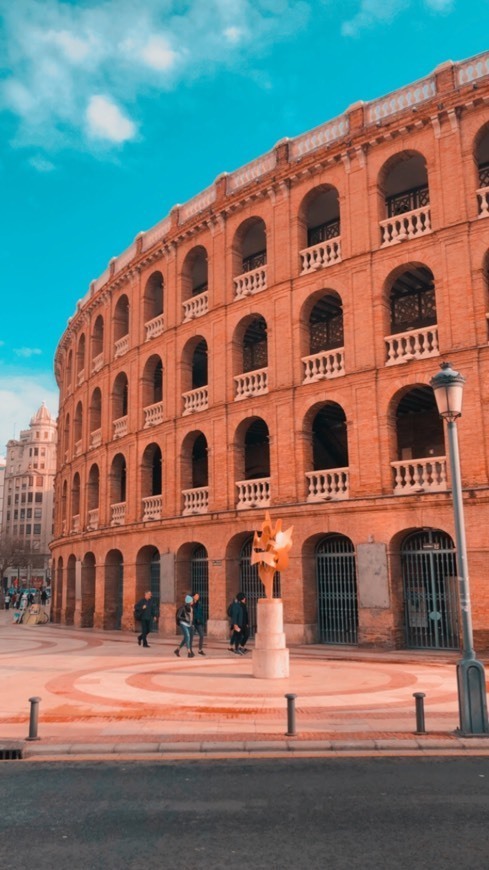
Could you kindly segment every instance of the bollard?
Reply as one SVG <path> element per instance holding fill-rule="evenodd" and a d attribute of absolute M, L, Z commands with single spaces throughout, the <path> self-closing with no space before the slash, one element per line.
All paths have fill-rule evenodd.
<path fill-rule="evenodd" d="M 424 703 L 425 693 L 417 692 L 412 694 L 415 699 L 416 713 L 416 734 L 422 734 L 426 733 L 425 725 L 424 710 Z"/>
<path fill-rule="evenodd" d="M 40 739 L 37 734 L 38 726 L 39 702 L 42 700 L 40 697 L 33 697 L 28 699 L 31 705 L 30 711 L 29 734 L 26 740 L 31 741 L 38 740 Z"/>
<path fill-rule="evenodd" d="M 287 731 L 285 736 L 296 736 L 295 713 L 295 700 L 297 696 L 294 694 L 286 694 L 285 696 L 287 700 Z"/>

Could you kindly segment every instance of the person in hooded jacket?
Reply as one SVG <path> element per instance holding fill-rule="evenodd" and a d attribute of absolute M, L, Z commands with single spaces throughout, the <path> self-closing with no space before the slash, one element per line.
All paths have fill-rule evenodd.
<path fill-rule="evenodd" d="M 187 593 L 184 600 L 184 604 L 177 610 L 177 621 L 183 636 L 180 645 L 174 650 L 174 654 L 178 657 L 183 646 L 187 646 L 188 658 L 195 657 L 192 650 L 193 632 L 193 613 L 192 609 L 193 597 Z"/>
<path fill-rule="evenodd" d="M 249 637 L 249 621 L 248 610 L 246 604 L 246 597 L 243 592 L 239 592 L 231 606 L 230 613 L 231 624 L 233 631 L 231 638 L 231 649 L 235 654 L 242 655 L 247 652 L 245 646 Z"/>

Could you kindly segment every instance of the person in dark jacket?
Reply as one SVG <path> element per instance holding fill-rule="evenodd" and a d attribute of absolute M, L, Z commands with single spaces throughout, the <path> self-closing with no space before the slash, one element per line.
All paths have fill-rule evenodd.
<path fill-rule="evenodd" d="M 156 606 L 154 601 L 152 599 L 152 592 L 148 590 L 144 593 L 144 597 L 138 601 L 134 609 L 141 614 L 141 633 L 137 636 L 138 645 L 143 645 L 143 647 L 149 647 L 147 640 L 147 636 L 151 631 L 153 623 L 157 618 Z"/>
<path fill-rule="evenodd" d="M 192 607 L 193 601 L 193 597 L 187 593 L 184 600 L 184 604 L 178 609 L 177 616 L 177 621 L 183 636 L 180 645 L 174 650 L 174 654 L 178 657 L 183 646 L 187 646 L 188 658 L 195 657 L 192 649 L 193 633 L 193 611 Z"/>
<path fill-rule="evenodd" d="M 198 634 L 199 638 L 199 644 L 198 653 L 201 655 L 205 655 L 203 648 L 204 642 L 205 620 L 204 610 L 199 593 L 193 593 L 193 603 L 192 607 L 193 611 L 193 621 L 194 633 Z"/>
<path fill-rule="evenodd" d="M 242 655 L 247 652 L 245 646 L 249 637 L 249 620 L 245 594 L 239 591 L 235 600 L 231 606 L 231 611 L 230 615 L 233 632 L 231 639 L 231 646 L 232 650 L 235 654 Z"/>

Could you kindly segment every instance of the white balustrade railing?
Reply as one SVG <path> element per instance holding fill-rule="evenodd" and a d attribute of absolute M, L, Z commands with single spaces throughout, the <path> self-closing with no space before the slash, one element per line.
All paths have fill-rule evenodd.
<path fill-rule="evenodd" d="M 200 487 L 182 491 L 183 498 L 184 500 L 183 515 L 202 514 L 207 513 L 208 509 L 208 501 L 209 487 Z"/>
<path fill-rule="evenodd" d="M 325 351 L 302 358 L 302 362 L 304 365 L 304 373 L 303 384 L 316 382 L 325 378 L 329 379 L 345 375 L 344 354 L 344 348 L 340 347 L 333 350 Z"/>
<path fill-rule="evenodd" d="M 128 417 L 124 416 L 113 421 L 113 430 L 114 432 L 113 437 L 118 438 L 122 437 L 127 434 L 128 428 Z"/>
<path fill-rule="evenodd" d="M 366 123 L 371 124 L 375 123 L 394 114 L 413 107 L 427 100 L 436 95 L 436 83 L 434 77 L 428 77 L 405 87 L 382 98 L 370 102 L 366 108 Z"/>
<path fill-rule="evenodd" d="M 481 218 L 489 216 L 489 187 L 485 187 L 477 190 L 476 193 L 478 197 L 479 213 L 479 218 Z"/>
<path fill-rule="evenodd" d="M 92 374 L 93 374 L 97 373 L 103 366 L 103 353 L 99 354 L 93 358 L 92 363 L 92 370 L 91 368 Z"/>
<path fill-rule="evenodd" d="M 168 233 L 171 227 L 171 219 L 168 215 L 152 228 L 139 234 L 142 242 L 142 250 L 146 251 L 150 248 L 157 242 L 161 241 Z"/>
<path fill-rule="evenodd" d="M 189 200 L 179 208 L 179 223 L 181 224 L 207 208 L 209 206 L 215 201 L 217 193 L 216 187 L 213 183 L 212 185 Z"/>
<path fill-rule="evenodd" d="M 84 368 L 78 372 L 77 379 L 77 383 L 79 387 L 83 382 L 85 378 L 85 372 Z"/>
<path fill-rule="evenodd" d="M 72 527 L 71 529 L 72 533 L 78 533 L 80 530 L 80 516 L 79 514 L 72 516 Z"/>
<path fill-rule="evenodd" d="M 389 246 L 427 234 L 431 232 L 431 224 L 430 207 L 428 205 L 400 215 L 394 216 L 380 222 L 382 237 L 382 242 L 381 247 Z"/>
<path fill-rule="evenodd" d="M 405 363 L 412 359 L 422 359 L 439 355 L 438 338 L 438 328 L 436 324 L 434 325 L 398 334 L 385 337 L 387 356 L 386 365 L 393 365 Z"/>
<path fill-rule="evenodd" d="M 75 456 L 77 456 L 81 454 L 82 450 L 82 440 L 80 439 L 75 442 L 74 447 L 74 452 Z"/>
<path fill-rule="evenodd" d="M 447 465 L 445 456 L 417 459 L 392 462 L 394 480 L 393 491 L 395 495 L 418 494 L 424 492 L 437 492 L 446 491 L 448 487 L 447 480 Z"/>
<path fill-rule="evenodd" d="M 143 511 L 143 515 L 142 517 L 143 521 L 158 520 L 161 518 L 162 501 L 162 494 L 142 498 Z"/>
<path fill-rule="evenodd" d="M 126 502 L 111 504 L 111 526 L 125 525 Z"/>
<path fill-rule="evenodd" d="M 337 263 L 341 262 L 341 237 L 339 236 L 330 240 L 322 242 L 300 251 L 301 263 L 301 275 L 307 274 Z"/>
<path fill-rule="evenodd" d="M 295 137 L 289 144 L 289 155 L 290 159 L 296 160 L 320 147 L 329 145 L 346 135 L 349 131 L 349 119 L 347 115 L 344 115 L 325 123 L 304 134 Z"/>
<path fill-rule="evenodd" d="M 226 181 L 226 191 L 229 195 L 252 181 L 256 181 L 268 172 L 274 169 L 276 165 L 276 154 L 274 150 L 268 153 L 259 157 L 242 167 L 228 175 Z"/>
<path fill-rule="evenodd" d="M 268 393 L 268 368 L 261 369 L 241 374 L 234 377 L 236 388 L 235 402 L 236 401 Z"/>
<path fill-rule="evenodd" d="M 129 349 L 129 335 L 127 334 L 115 342 L 114 349 L 114 358 L 117 358 L 125 354 Z"/>
<path fill-rule="evenodd" d="M 270 506 L 270 478 L 261 478 L 263 479 L 248 480 L 235 483 L 238 490 L 237 505 L 237 509 L 245 509 L 259 507 L 261 508 Z"/>
<path fill-rule="evenodd" d="M 235 300 L 241 299 L 247 296 L 255 294 L 267 288 L 267 266 L 265 265 L 244 273 L 234 278 Z"/>
<path fill-rule="evenodd" d="M 326 470 L 319 470 L 306 473 L 309 489 L 307 497 L 307 502 L 321 502 L 329 500 L 341 500 L 349 498 L 349 469 L 346 467 Z"/>
<path fill-rule="evenodd" d="M 99 508 L 95 508 L 88 511 L 88 515 L 87 530 L 92 531 L 97 530 L 99 525 Z"/>
<path fill-rule="evenodd" d="M 204 386 L 187 392 L 182 395 L 184 403 L 184 409 L 182 413 L 182 416 L 188 415 L 192 413 L 201 411 L 208 408 L 208 387 Z"/>
<path fill-rule="evenodd" d="M 102 442 L 102 431 L 100 427 L 99 429 L 93 430 L 90 434 L 90 448 L 95 448 L 99 446 Z"/>
<path fill-rule="evenodd" d="M 145 323 L 145 340 L 147 341 L 152 339 L 158 336 L 163 333 L 164 329 L 164 315 L 163 313 L 150 320 Z"/>
<path fill-rule="evenodd" d="M 208 292 L 203 292 L 183 302 L 184 317 L 182 322 L 185 322 L 201 316 L 207 313 L 208 309 Z"/>
<path fill-rule="evenodd" d="M 163 421 L 163 403 L 161 400 L 160 402 L 147 406 L 143 409 L 144 413 L 144 428 L 146 428 L 157 425 Z"/>
<path fill-rule="evenodd" d="M 457 80 L 460 85 L 466 84 L 474 81 L 489 74 L 489 52 L 484 52 L 467 61 L 457 64 Z"/>

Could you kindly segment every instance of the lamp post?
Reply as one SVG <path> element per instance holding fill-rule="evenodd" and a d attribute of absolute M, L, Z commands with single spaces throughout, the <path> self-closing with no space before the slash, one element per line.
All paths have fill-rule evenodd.
<path fill-rule="evenodd" d="M 472 619 L 465 533 L 463 503 L 457 429 L 456 420 L 461 414 L 463 391 L 465 379 L 461 374 L 453 370 L 450 363 L 444 362 L 441 366 L 441 370 L 431 379 L 430 384 L 434 392 L 440 416 L 447 421 L 451 481 L 456 543 L 456 554 L 463 639 L 463 657 L 457 664 L 457 678 L 460 725 L 459 731 L 463 735 L 489 734 L 486 692 L 485 672 L 482 663 L 476 659 L 473 643 Z"/>

